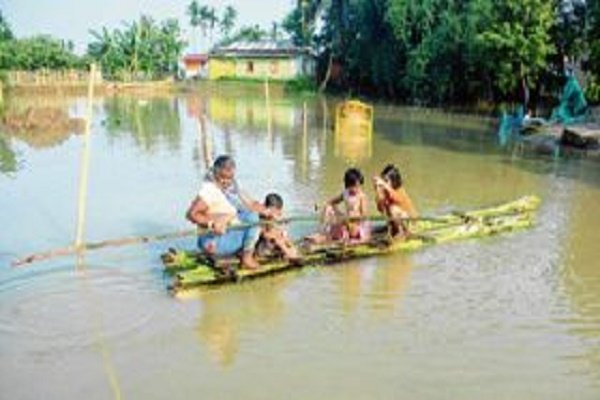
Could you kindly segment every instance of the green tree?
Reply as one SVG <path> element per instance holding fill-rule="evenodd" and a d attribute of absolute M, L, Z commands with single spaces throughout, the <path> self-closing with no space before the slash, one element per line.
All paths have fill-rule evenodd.
<path fill-rule="evenodd" d="M 485 28 L 477 37 L 485 62 L 484 67 L 493 79 L 500 94 L 506 97 L 521 97 L 515 94 L 523 90 L 523 101 L 527 103 L 526 93 L 530 87 L 534 87 L 542 73 L 549 67 L 549 57 L 557 50 L 552 42 L 550 32 L 556 20 L 553 4 L 546 0 L 503 0 L 496 2 L 491 11 L 490 19 Z"/>
<path fill-rule="evenodd" d="M 271 30 L 269 35 L 271 40 L 277 40 L 279 39 L 280 27 L 278 23 L 274 21 L 271 26 Z"/>
<path fill-rule="evenodd" d="M 103 72 L 110 77 L 113 77 L 117 71 L 122 71 L 128 69 L 128 61 L 121 44 L 117 42 L 120 33 L 118 31 L 110 32 L 106 27 L 102 27 L 100 31 L 89 31 L 93 39 L 88 45 L 87 53 L 90 57 L 96 60 L 102 67 Z"/>
<path fill-rule="evenodd" d="M 477 83 L 481 89 L 481 77 L 476 73 L 478 60 L 475 38 L 480 30 L 488 9 L 491 5 L 491 0 L 473 0 L 469 1 L 449 0 L 429 0 L 421 2 L 415 2 L 404 0 L 394 0 L 390 2 L 387 18 L 398 44 L 400 68 L 402 72 L 401 89 L 406 96 L 416 102 L 433 103 L 444 103 L 454 100 L 466 101 L 469 95 L 470 87 Z"/>
<path fill-rule="evenodd" d="M 237 17 L 237 10 L 229 4 L 225 9 L 223 13 L 222 17 L 220 21 L 220 27 L 221 33 L 223 38 L 228 38 L 234 28 Z"/>
<path fill-rule="evenodd" d="M 420 2 L 414 2 L 406 0 L 391 1 L 388 16 L 391 26 L 399 45 L 399 49 L 404 61 L 402 85 L 408 92 L 410 97 L 419 101 L 431 96 L 433 87 L 437 87 L 438 79 L 433 78 L 431 69 L 435 67 L 436 55 L 446 53 L 446 49 L 450 44 L 441 43 L 441 39 L 445 34 L 449 27 L 444 19 L 450 17 L 450 11 L 445 16 L 441 10 L 447 5 L 445 1 L 431 0 Z M 444 45 L 443 51 L 438 53 L 437 45 Z"/>
<path fill-rule="evenodd" d="M 219 18 L 218 18 L 216 9 L 213 7 L 207 7 L 205 11 L 205 19 L 208 32 L 208 39 L 209 47 L 212 47 L 214 43 L 214 31 L 217 26 L 219 22 Z"/>
<path fill-rule="evenodd" d="M 240 28 L 237 32 L 228 38 L 224 39 L 221 43 L 221 45 L 227 45 L 237 41 L 247 41 L 254 42 L 259 41 L 263 39 L 268 36 L 268 33 L 262 29 L 259 25 L 253 25 L 249 26 L 244 26 Z"/>
<path fill-rule="evenodd" d="M 78 68 L 83 68 L 83 59 L 74 54 L 67 42 L 45 35 L 30 37 L 31 38 L 18 39 L 0 42 L 0 69 L 13 70 L 61 69 Z"/>
<path fill-rule="evenodd" d="M 299 46 L 309 46 L 314 44 L 315 26 L 318 17 L 325 7 L 325 1 L 321 0 L 298 0 L 296 6 L 285 17 L 281 25 L 284 30 L 291 37 L 293 42 Z"/>
<path fill-rule="evenodd" d="M 187 7 L 186 12 L 190 19 L 189 20 L 191 27 L 192 25 L 194 39 L 195 43 L 194 44 L 194 51 L 198 51 L 197 46 L 198 48 L 197 37 L 197 29 L 202 25 L 203 21 L 201 17 L 201 9 L 199 4 L 197 0 L 193 0 Z"/>
<path fill-rule="evenodd" d="M 0 42 L 3 41 L 11 40 L 15 37 L 14 36 L 10 27 L 8 23 L 0 10 Z"/>
<path fill-rule="evenodd" d="M 585 49 L 586 4 L 586 0 L 556 0 L 556 14 L 557 22 L 553 27 L 551 32 L 552 36 L 552 41 L 556 44 L 558 60 L 563 61 L 565 57 L 572 59 L 579 58 Z"/>
<path fill-rule="evenodd" d="M 281 25 L 283 29 L 291 38 L 293 43 L 298 46 L 303 46 L 308 44 L 308 43 L 303 27 L 302 11 L 300 7 L 296 7 L 291 11 L 289 12 L 283 20 Z"/>
<path fill-rule="evenodd" d="M 101 64 L 103 72 L 110 78 L 117 79 L 128 79 L 157 78 L 167 75 L 173 75 L 176 71 L 178 59 L 185 43 L 180 39 L 181 34 L 178 21 L 174 19 L 168 19 L 158 23 L 146 16 L 141 16 L 140 20 L 129 23 L 123 25 L 123 29 L 115 29 L 111 32 L 104 27 L 100 32 L 91 31 L 93 39 L 88 45 L 88 55 Z"/>
<path fill-rule="evenodd" d="M 167 99 L 154 99 L 143 105 L 134 97 L 112 97 L 105 102 L 104 109 L 106 116 L 106 127 L 109 137 L 117 139 L 131 137 L 137 147 L 145 151 L 151 153 L 161 146 L 165 146 L 175 149 L 179 146 L 181 134 L 177 100 Z"/>
<path fill-rule="evenodd" d="M 585 66 L 589 76 L 586 89 L 586 94 L 593 103 L 600 103 L 600 1 L 593 1 L 589 3 L 587 13 L 587 26 L 585 34 L 587 47 L 588 59 Z"/>
<path fill-rule="evenodd" d="M 333 0 L 327 5 L 321 1 L 313 1 L 304 14 L 303 20 L 308 15 L 308 23 L 312 23 L 320 14 L 322 9 L 324 14 L 325 26 L 322 33 L 316 37 L 316 46 L 323 49 L 321 60 L 322 69 L 325 70 L 324 77 L 319 90 L 323 91 L 328 85 L 331 74 L 334 61 L 335 59 L 340 64 L 344 72 L 339 79 L 343 84 L 347 79 L 348 75 L 345 68 L 346 54 L 350 40 L 355 39 L 355 33 L 350 27 L 357 27 L 351 23 L 351 11 L 352 3 L 348 0 Z"/>
<path fill-rule="evenodd" d="M 530 90 L 539 94 L 542 86 L 551 92 L 558 87 L 555 77 L 562 75 L 564 57 L 590 59 L 584 66 L 590 73 L 593 85 L 600 80 L 596 78 L 600 64 L 599 15 L 600 1 L 568 0 L 298 0 L 281 25 L 297 45 L 313 45 L 319 52 L 319 68 L 324 78 L 322 88 L 327 83 L 334 63 L 338 73 L 334 85 L 344 90 L 388 96 L 421 104 L 439 104 L 487 99 L 496 101 L 526 99 Z M 324 19 L 323 29 L 314 34 L 315 20 Z"/>
<path fill-rule="evenodd" d="M 16 172 L 18 168 L 18 162 L 17 157 L 14 151 L 11 147 L 9 139 L 5 137 L 0 133 L 0 173 L 4 174 L 8 174 Z"/>
<path fill-rule="evenodd" d="M 349 41 L 348 48 L 344 58 L 344 65 L 346 66 L 349 83 L 360 91 L 367 91 L 382 96 L 395 97 L 399 90 L 401 79 L 401 53 L 398 47 L 398 42 L 394 37 L 390 25 L 386 19 L 387 0 L 371 0 L 358 3 L 352 13 L 354 17 L 351 21 L 350 36 L 355 39 Z"/>

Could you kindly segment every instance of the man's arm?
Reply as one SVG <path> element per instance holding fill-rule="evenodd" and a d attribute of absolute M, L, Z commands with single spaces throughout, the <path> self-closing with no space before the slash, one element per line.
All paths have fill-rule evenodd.
<path fill-rule="evenodd" d="M 272 218 L 273 216 L 269 209 L 261 203 L 253 199 L 245 193 L 242 193 L 240 190 L 239 194 L 245 206 L 252 212 L 257 213 L 264 217 Z"/>
<path fill-rule="evenodd" d="M 188 221 L 197 225 L 208 228 L 212 220 L 211 219 L 208 214 L 208 205 L 200 197 L 196 197 L 192 202 L 189 207 L 186 213 L 186 217 Z"/>

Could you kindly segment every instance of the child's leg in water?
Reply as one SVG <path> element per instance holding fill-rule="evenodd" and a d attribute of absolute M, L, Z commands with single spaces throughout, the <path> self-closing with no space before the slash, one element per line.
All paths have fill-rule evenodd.
<path fill-rule="evenodd" d="M 407 237 L 410 233 L 406 219 L 408 218 L 408 214 L 398 206 L 391 206 L 389 209 L 388 214 L 390 217 L 390 235 L 393 237 Z"/>
<path fill-rule="evenodd" d="M 275 237 L 274 236 L 273 241 L 277 247 L 281 250 L 283 254 L 286 259 L 298 259 L 298 253 L 294 245 L 289 242 L 283 235 L 279 235 Z"/>
<path fill-rule="evenodd" d="M 323 244 L 331 240 L 335 240 L 336 232 L 336 221 L 339 219 L 338 214 L 333 206 L 327 205 L 322 211 L 320 217 L 321 226 L 319 228 L 319 232 L 310 235 L 305 238 L 308 242 L 315 244 Z"/>

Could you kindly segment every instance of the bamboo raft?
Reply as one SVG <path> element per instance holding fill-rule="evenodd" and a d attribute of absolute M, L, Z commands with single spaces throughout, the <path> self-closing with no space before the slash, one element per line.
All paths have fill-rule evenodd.
<path fill-rule="evenodd" d="M 261 268 L 253 270 L 239 269 L 239 264 L 234 260 L 215 261 L 206 257 L 197 251 L 181 251 L 171 250 L 161 256 L 165 271 L 170 276 L 171 282 L 169 288 L 174 295 L 180 295 L 192 289 L 204 286 L 239 282 L 303 267 L 335 264 L 348 260 L 378 256 L 404 251 L 413 251 L 430 245 L 465 239 L 487 237 L 507 232 L 528 228 L 534 224 L 534 214 L 540 203 L 540 199 L 535 196 L 526 196 L 516 200 L 494 207 L 465 212 L 456 212 L 434 218 L 419 219 L 410 222 L 412 235 L 408 239 L 400 241 L 392 241 L 387 238 L 387 233 L 374 234 L 372 240 L 366 243 L 352 244 L 335 243 L 324 246 L 302 248 L 302 262 L 292 263 L 280 258 L 260 259 Z"/>

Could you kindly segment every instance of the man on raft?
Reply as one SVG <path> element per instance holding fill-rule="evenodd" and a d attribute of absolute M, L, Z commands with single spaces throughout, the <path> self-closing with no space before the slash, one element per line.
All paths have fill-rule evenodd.
<path fill-rule="evenodd" d="M 235 180 L 236 164 L 230 156 L 222 155 L 217 158 L 202 184 L 197 196 L 193 201 L 186 214 L 187 219 L 198 226 L 198 246 L 201 251 L 210 256 L 218 257 L 239 256 L 242 268 L 251 269 L 260 268 L 255 256 L 258 241 L 261 236 L 260 217 L 270 221 L 278 218 L 277 207 L 270 207 L 268 202 L 262 204 L 242 194 Z M 406 220 L 417 217 L 417 212 L 403 186 L 400 173 L 394 165 L 388 165 L 379 176 L 374 177 L 373 181 L 376 194 L 377 209 L 388 218 L 388 232 L 392 238 L 404 239 L 410 234 Z M 359 170 L 352 169 L 345 175 L 346 190 L 351 187 L 355 196 L 359 192 L 364 203 L 364 193 L 359 189 L 362 182 L 362 175 Z M 292 245 L 292 250 L 282 249 L 286 258 L 293 260 L 298 257 Z M 356 238 L 348 235 L 348 240 L 353 239 L 357 242 L 367 242 L 369 237 L 368 233 Z M 325 235 L 322 241 L 327 242 L 340 240 L 341 238 Z M 363 204 L 359 218 L 365 217 Z M 269 239 L 266 234 L 262 231 L 263 238 Z M 345 201 L 349 202 L 350 193 Z M 348 217 L 355 217 L 352 213 Z M 356 175 L 355 179 L 349 180 Z"/>
<path fill-rule="evenodd" d="M 254 256 L 255 248 L 260 235 L 259 216 L 273 219 L 272 210 L 242 194 L 235 180 L 236 164 L 230 156 L 222 155 L 215 160 L 212 168 L 208 173 L 201 186 L 197 196 L 193 201 L 186 214 L 187 219 L 198 226 L 198 246 L 206 255 L 219 257 L 228 256 L 239 256 L 242 268 L 251 269 L 257 269 L 259 265 Z"/>

